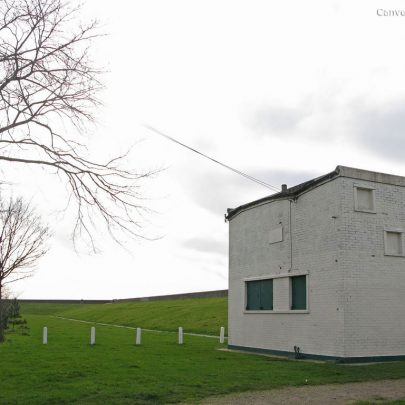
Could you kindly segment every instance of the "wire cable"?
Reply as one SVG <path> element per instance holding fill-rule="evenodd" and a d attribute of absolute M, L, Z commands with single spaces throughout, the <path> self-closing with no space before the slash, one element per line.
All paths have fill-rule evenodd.
<path fill-rule="evenodd" d="M 258 179 L 230 166 L 223 163 L 195 149 L 183 143 L 155 128 L 149 125 L 144 124 L 143 126 L 147 129 L 175 143 L 203 157 L 212 161 L 229 170 L 246 178 L 247 179 L 252 181 L 262 186 L 273 190 L 279 192 L 280 188 L 269 184 L 263 181 Z"/>

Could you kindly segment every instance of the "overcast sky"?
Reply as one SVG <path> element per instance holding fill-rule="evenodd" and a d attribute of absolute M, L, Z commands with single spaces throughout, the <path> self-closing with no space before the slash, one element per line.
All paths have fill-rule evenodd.
<path fill-rule="evenodd" d="M 149 180 L 144 190 L 149 205 L 158 212 L 148 217 L 147 232 L 159 239 L 152 242 L 128 242 L 128 251 L 101 237 L 103 252 L 96 255 L 75 252 L 69 237 L 71 226 L 68 214 L 57 213 L 66 197 L 64 186 L 45 174 L 27 179 L 26 175 L 16 173 L 14 190 L 32 198 L 55 232 L 50 251 L 40 262 L 34 277 L 15 284 L 14 292 L 21 298 L 111 299 L 221 289 L 227 288 L 228 266 L 228 226 L 224 221 L 225 210 L 267 195 L 271 192 L 146 130 L 143 124 L 148 124 L 229 165 L 276 186 L 286 183 L 291 186 L 331 171 L 339 164 L 405 176 L 405 59 L 404 55 L 405 17 L 379 17 L 376 10 L 405 9 L 401 1 L 256 1 L 226 1 L 84 0 L 83 19 L 98 17 L 109 36 L 95 43 L 93 49 L 95 59 L 110 70 L 105 76 L 106 89 L 101 96 L 104 103 L 89 141 L 89 149 L 99 156 L 133 147 L 130 163 L 133 168 L 166 168 L 158 176 Z"/>

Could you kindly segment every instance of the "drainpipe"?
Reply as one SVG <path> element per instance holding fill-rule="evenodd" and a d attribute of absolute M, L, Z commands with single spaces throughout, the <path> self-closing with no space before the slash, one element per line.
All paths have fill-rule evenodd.
<path fill-rule="evenodd" d="M 291 272 L 293 268 L 293 242 L 292 223 L 292 202 L 296 202 L 293 200 L 289 199 L 289 224 L 290 242 L 290 267 L 288 271 L 289 272 Z"/>
<path fill-rule="evenodd" d="M 293 242 L 292 223 L 292 202 L 296 202 L 296 199 L 289 199 L 289 226 L 290 246 L 290 267 L 287 272 L 291 272 L 293 268 Z M 282 184 L 282 192 L 287 192 L 287 186 L 286 184 Z"/>

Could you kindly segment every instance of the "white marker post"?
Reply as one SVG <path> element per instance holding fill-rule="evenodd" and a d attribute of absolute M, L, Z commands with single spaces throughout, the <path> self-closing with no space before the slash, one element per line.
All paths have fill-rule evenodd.
<path fill-rule="evenodd" d="M 96 334 L 96 330 L 94 326 L 92 328 L 91 326 L 91 331 L 90 344 L 93 345 L 95 344 Z"/>
<path fill-rule="evenodd" d="M 48 334 L 47 327 L 43 327 L 43 344 L 46 345 L 48 341 Z"/>
<path fill-rule="evenodd" d="M 179 327 L 178 332 L 178 344 L 181 345 L 183 344 L 183 328 L 181 327 Z"/>
<path fill-rule="evenodd" d="M 140 345 L 141 343 L 141 328 L 136 328 L 136 345 Z"/>
<path fill-rule="evenodd" d="M 222 326 L 220 329 L 220 343 L 223 344 L 224 342 L 225 328 Z"/>

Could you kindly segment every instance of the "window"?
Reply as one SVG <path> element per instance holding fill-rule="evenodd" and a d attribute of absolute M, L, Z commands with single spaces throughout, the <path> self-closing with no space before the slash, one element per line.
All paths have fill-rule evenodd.
<path fill-rule="evenodd" d="M 246 283 L 246 310 L 273 310 L 273 279 L 264 279 L 260 280 L 248 281 Z"/>
<path fill-rule="evenodd" d="M 403 250 L 403 231 L 387 230 L 384 233 L 384 238 L 385 254 L 387 255 L 402 256 L 404 251 Z"/>
<path fill-rule="evenodd" d="M 291 310 L 307 310 L 307 295 L 306 280 L 306 276 L 299 276 L 291 277 Z"/>
<path fill-rule="evenodd" d="M 375 213 L 375 189 L 357 186 L 354 187 L 355 209 L 357 211 L 370 212 Z"/>

